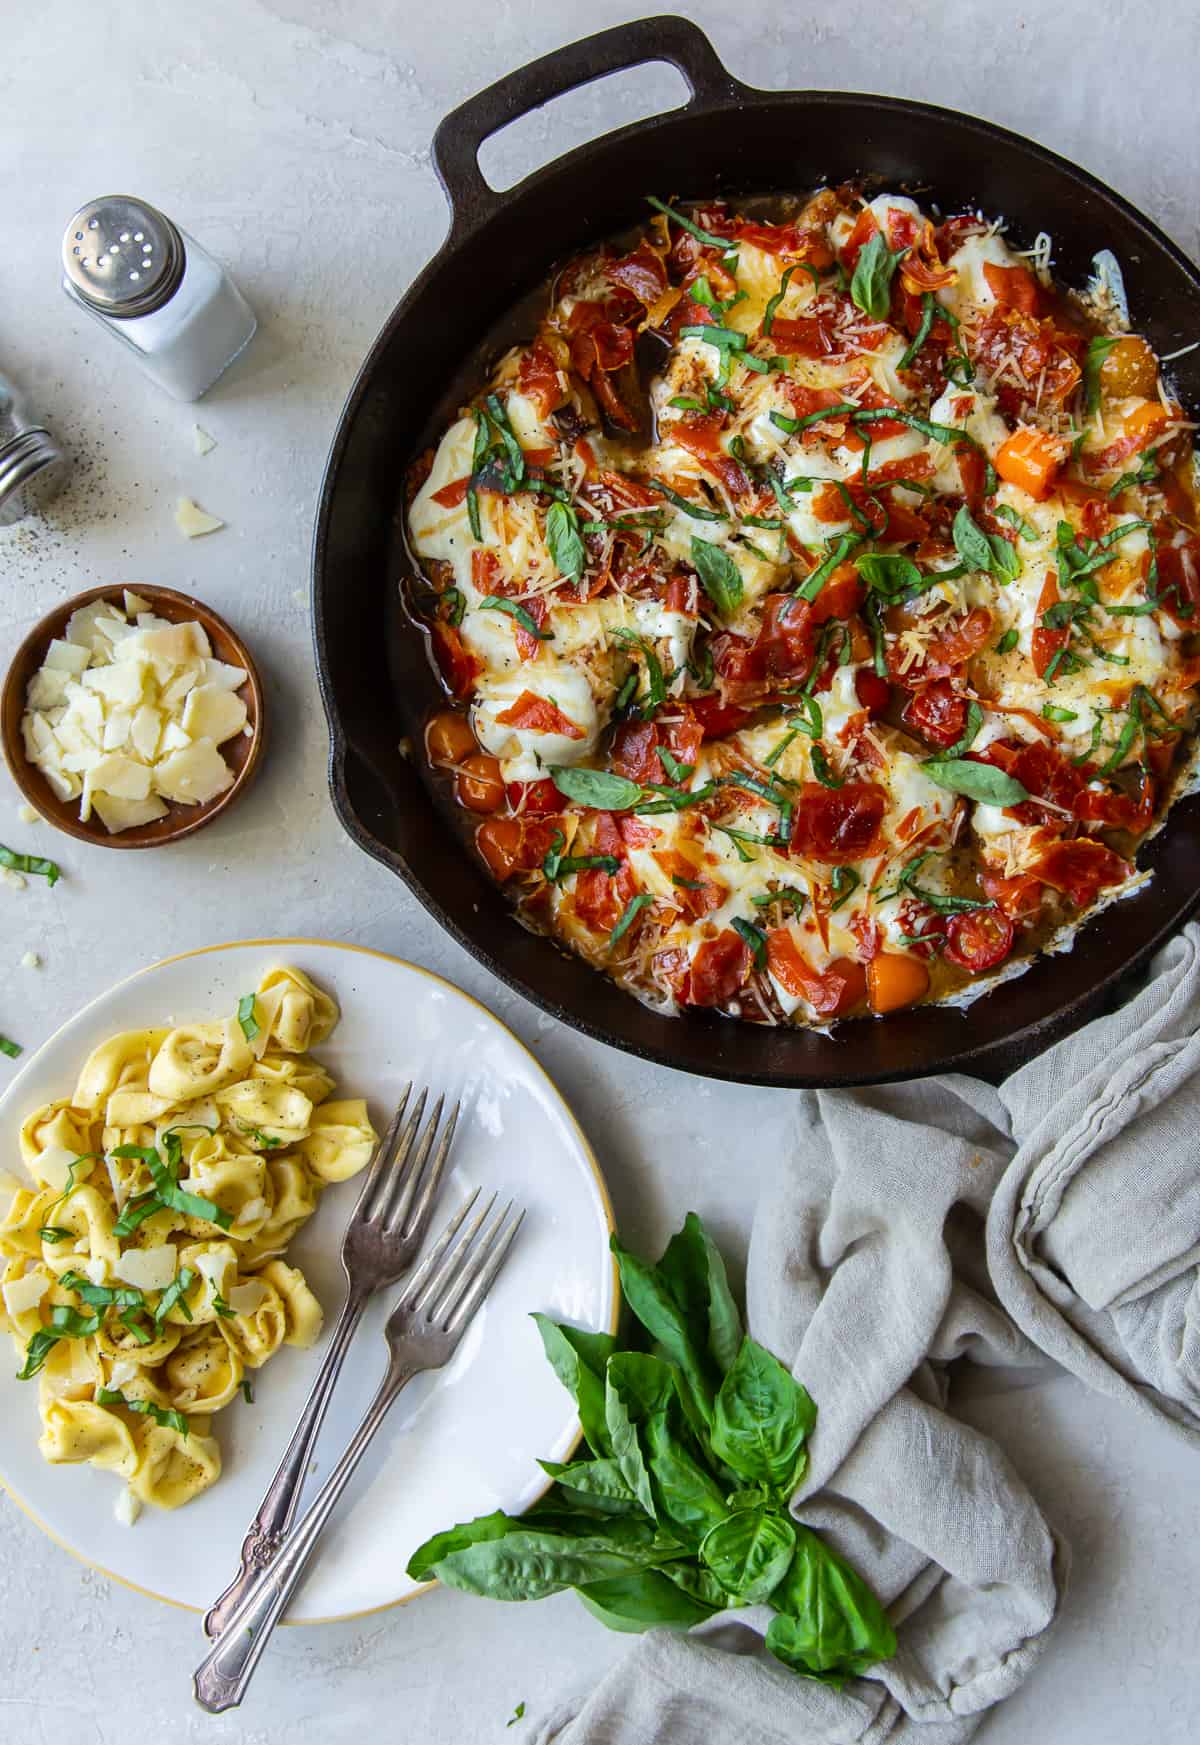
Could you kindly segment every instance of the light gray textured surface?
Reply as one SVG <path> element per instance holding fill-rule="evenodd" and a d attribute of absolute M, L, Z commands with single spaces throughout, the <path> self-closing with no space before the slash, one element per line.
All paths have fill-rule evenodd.
<path fill-rule="evenodd" d="M 694 1204 L 736 1254 L 743 1248 L 757 1181 L 791 1130 L 787 1095 L 702 1084 L 634 1063 L 548 1023 L 444 938 L 400 885 L 343 839 L 324 795 L 325 736 L 311 669 L 306 573 L 313 506 L 333 419 L 365 349 L 401 290 L 440 241 L 446 221 L 427 146 L 440 115 L 490 79 L 564 40 L 644 10 L 606 0 L 500 1 L 230 0 L 101 9 L 76 0 L 6 9 L 0 88 L 6 219 L 0 257 L 0 360 L 23 379 L 81 464 L 51 526 L 0 533 L 0 661 L 49 605 L 90 584 L 145 579 L 192 590 L 227 612 L 252 642 L 267 675 L 274 732 L 265 772 L 251 798 L 200 837 L 159 854 L 116 857 L 17 824 L 13 788 L 0 776 L 0 839 L 60 854 L 69 876 L 54 891 L 0 892 L 0 1026 L 33 1047 L 78 1005 L 144 961 L 216 939 L 292 932 L 349 939 L 411 957 L 477 993 L 535 1049 L 571 1100 L 605 1163 L 623 1230 L 648 1246 Z M 198 1625 L 83 1570 L 0 1502 L 0 1741 L 85 1745 L 169 1738 L 274 1745 L 298 1733 L 335 1745 L 363 1737 L 447 1745 L 520 1737 L 503 1726 L 514 1707 L 597 1675 L 622 1649 L 567 1597 L 535 1609 L 492 1607 L 440 1592 L 388 1616 L 280 1636 L 241 1714 L 213 1722 L 190 1707 Z M 779 7 L 766 0 L 702 0 L 691 8 L 733 70 L 752 84 L 876 89 L 948 103 L 1024 130 L 1114 183 L 1196 255 L 1200 145 L 1193 108 L 1200 18 L 1191 0 L 1168 0 L 1152 17 L 1126 0 L 997 8 L 983 0 Z M 1064 1381 L 977 1401 L 972 1415 L 1001 1436 L 1076 1551 L 1076 1580 L 1057 1643 L 1039 1675 L 984 1733 L 990 1745 L 1045 1738 L 1057 1745 L 1180 1745 L 1196 1736 L 1195 1643 L 1185 1595 L 1200 1578 L 1196 1477 L 1182 1450 Z M 103 335 L 54 290 L 61 224 L 86 197 L 127 188 L 158 202 L 230 264 L 261 317 L 255 346 L 195 412 L 161 398 Z M 489 162 L 505 181 L 577 139 L 677 99 L 678 82 L 660 68 L 596 88 L 514 130 Z M 188 494 L 229 522 L 224 533 L 187 545 L 171 524 L 177 495 Z M 191 452 L 194 417 L 220 443 L 204 460 Z M 27 947 L 45 957 L 40 973 L 17 968 Z"/>

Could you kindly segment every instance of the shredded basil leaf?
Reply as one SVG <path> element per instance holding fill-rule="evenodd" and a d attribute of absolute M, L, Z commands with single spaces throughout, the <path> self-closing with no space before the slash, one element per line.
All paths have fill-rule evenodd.
<path fill-rule="evenodd" d="M 1010 627 L 1003 634 L 995 645 L 995 652 L 999 654 L 1006 654 L 1012 651 L 1017 646 L 1019 638 L 1018 630 L 1014 627 Z"/>
<path fill-rule="evenodd" d="M 1098 335 L 1091 338 L 1088 345 L 1083 374 L 1085 409 L 1089 417 L 1099 408 L 1101 394 L 1101 370 L 1104 362 L 1122 336 Z"/>
<path fill-rule="evenodd" d="M 819 743 L 814 743 L 811 750 L 811 761 L 813 772 L 819 782 L 824 786 L 831 789 L 838 789 L 845 785 L 845 777 L 836 777 L 831 770 L 823 746 Z"/>
<path fill-rule="evenodd" d="M 738 916 L 731 919 L 731 925 L 751 951 L 756 966 L 760 969 L 765 969 L 767 962 L 766 938 L 762 931 L 751 922 Z"/>
<path fill-rule="evenodd" d="M 735 251 L 738 245 L 734 239 L 720 237 L 704 230 L 676 209 L 652 195 L 647 195 L 646 201 L 661 212 L 704 245 L 718 248 L 726 255 Z"/>
<path fill-rule="evenodd" d="M 652 894 L 642 891 L 633 897 L 609 935 L 608 946 L 610 950 L 624 935 L 642 910 L 653 902 Z"/>
<path fill-rule="evenodd" d="M 237 1018 L 246 1041 L 251 1042 L 259 1035 L 261 1027 L 255 1014 L 256 997 L 253 992 L 240 998 L 237 1009 Z"/>
<path fill-rule="evenodd" d="M 861 885 L 861 875 L 851 867 L 842 865 L 833 869 L 831 883 L 836 899 L 830 906 L 830 913 L 835 912 L 847 902 L 853 893 Z"/>
<path fill-rule="evenodd" d="M 0 1033 L 0 1053 L 11 1059 L 18 1058 L 23 1051 L 22 1046 Z"/>
<path fill-rule="evenodd" d="M 541 630 L 526 608 L 512 600 L 495 596 L 489 596 L 480 603 L 480 609 L 499 611 L 513 618 L 526 632 L 540 641 L 553 640 L 553 632 Z"/>
<path fill-rule="evenodd" d="M 910 344 L 899 361 L 897 369 L 902 372 L 910 368 L 923 347 L 932 328 L 935 310 L 935 301 L 932 292 L 927 291 L 922 294 L 922 316 L 917 330 Z"/>
<path fill-rule="evenodd" d="M 49 886 L 53 887 L 62 875 L 60 867 L 55 862 L 44 857 L 32 856 L 14 851 L 0 843 L 0 867 L 20 873 L 46 877 Z"/>
<path fill-rule="evenodd" d="M 770 337 L 776 312 L 785 295 L 796 267 L 792 265 L 785 270 L 781 279 L 779 289 L 768 301 L 762 318 L 761 331 L 764 336 Z"/>
<path fill-rule="evenodd" d="M 118 1405 L 134 1413 L 150 1417 L 160 1426 L 173 1429 L 187 1439 L 190 1428 L 187 1418 L 177 1410 L 161 1407 L 150 1400 L 126 1397 L 120 1390 L 98 1387 L 95 1394 L 96 1402 L 103 1405 Z"/>

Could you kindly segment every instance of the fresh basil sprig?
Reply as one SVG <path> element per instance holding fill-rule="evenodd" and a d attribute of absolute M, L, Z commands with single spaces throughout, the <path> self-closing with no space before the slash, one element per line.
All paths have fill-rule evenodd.
<path fill-rule="evenodd" d="M 588 1610 L 611 1629 L 640 1631 L 657 1625 L 685 1629 L 733 1606 L 764 1602 L 773 1612 L 766 1646 L 799 1674 L 840 1683 L 895 1653 L 895 1635 L 878 1600 L 861 1577 L 814 1532 L 794 1521 L 787 1505 L 807 1466 L 807 1446 L 818 1415 L 811 1397 L 774 1355 L 745 1334 L 720 1255 L 696 1215 L 690 1213 L 656 1265 L 646 1263 L 613 1241 L 624 1297 L 655 1352 L 621 1349 L 612 1335 L 586 1332 L 534 1315 L 548 1360 L 576 1403 L 588 1451 L 570 1464 L 543 1462 L 554 1488 L 521 1519 L 498 1511 L 437 1533 L 414 1553 L 407 1570 L 417 1580 L 436 1577 L 451 1588 L 503 1600 L 531 1600 L 574 1587 Z"/>
<path fill-rule="evenodd" d="M 577 766 L 552 767 L 549 772 L 556 788 L 567 798 L 581 805 L 598 810 L 617 811 L 629 810 L 641 799 L 643 792 L 641 785 L 611 772 Z"/>

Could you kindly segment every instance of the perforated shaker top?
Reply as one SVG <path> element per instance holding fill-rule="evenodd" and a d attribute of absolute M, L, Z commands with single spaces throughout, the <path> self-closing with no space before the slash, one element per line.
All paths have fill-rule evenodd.
<path fill-rule="evenodd" d="M 168 301 L 178 286 L 185 264 L 184 243 L 175 225 L 153 206 L 132 196 L 104 196 L 83 206 L 68 225 L 61 251 L 66 278 L 84 301 L 100 313 L 119 319 L 148 314 Z"/>

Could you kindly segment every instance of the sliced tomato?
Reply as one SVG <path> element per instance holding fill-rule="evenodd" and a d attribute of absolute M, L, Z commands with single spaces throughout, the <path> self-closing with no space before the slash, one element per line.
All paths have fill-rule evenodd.
<path fill-rule="evenodd" d="M 1092 903 L 1101 890 L 1121 884 L 1131 875 L 1132 867 L 1114 851 L 1098 841 L 1082 838 L 1052 844 L 1039 861 L 1037 872 L 1043 881 L 1062 893 L 1077 907 L 1082 908 Z"/>
<path fill-rule="evenodd" d="M 973 973 L 979 973 L 994 968 L 1010 955 L 1015 939 L 1015 929 L 1012 921 L 1000 908 L 987 908 L 954 915 L 946 921 L 946 942 L 944 953 L 947 960 Z"/>
<path fill-rule="evenodd" d="M 944 678 L 930 683 L 914 694 L 903 710 L 901 718 L 904 725 L 931 745 L 946 750 L 961 739 L 965 730 L 968 706 L 967 699 L 954 689 L 950 681 Z"/>
<path fill-rule="evenodd" d="M 752 961 L 751 952 L 741 936 L 731 929 L 725 929 L 714 939 L 704 941 L 699 947 L 689 965 L 683 998 L 687 1004 L 708 1007 L 725 1006 L 749 977 Z"/>
<path fill-rule="evenodd" d="M 503 816 L 488 818 L 476 831 L 476 846 L 492 874 L 500 883 L 519 872 L 535 870 L 540 867 L 561 823 L 559 818 L 533 818 Z"/>
<path fill-rule="evenodd" d="M 439 670 L 451 694 L 457 698 L 466 698 L 473 692 L 476 678 L 482 670 L 482 664 L 467 648 L 459 630 L 454 626 L 439 620 L 430 626 L 432 646 Z"/>
<path fill-rule="evenodd" d="M 545 734 L 555 734 L 574 739 L 584 739 L 585 733 L 553 703 L 525 689 L 509 708 L 496 716 L 496 723 Z"/>
<path fill-rule="evenodd" d="M 831 865 L 856 863 L 877 851 L 880 843 L 880 830 L 887 803 L 886 790 L 877 783 L 847 780 L 840 789 L 830 789 L 818 783 L 803 783 L 797 798 L 791 846 L 796 852 Z"/>

